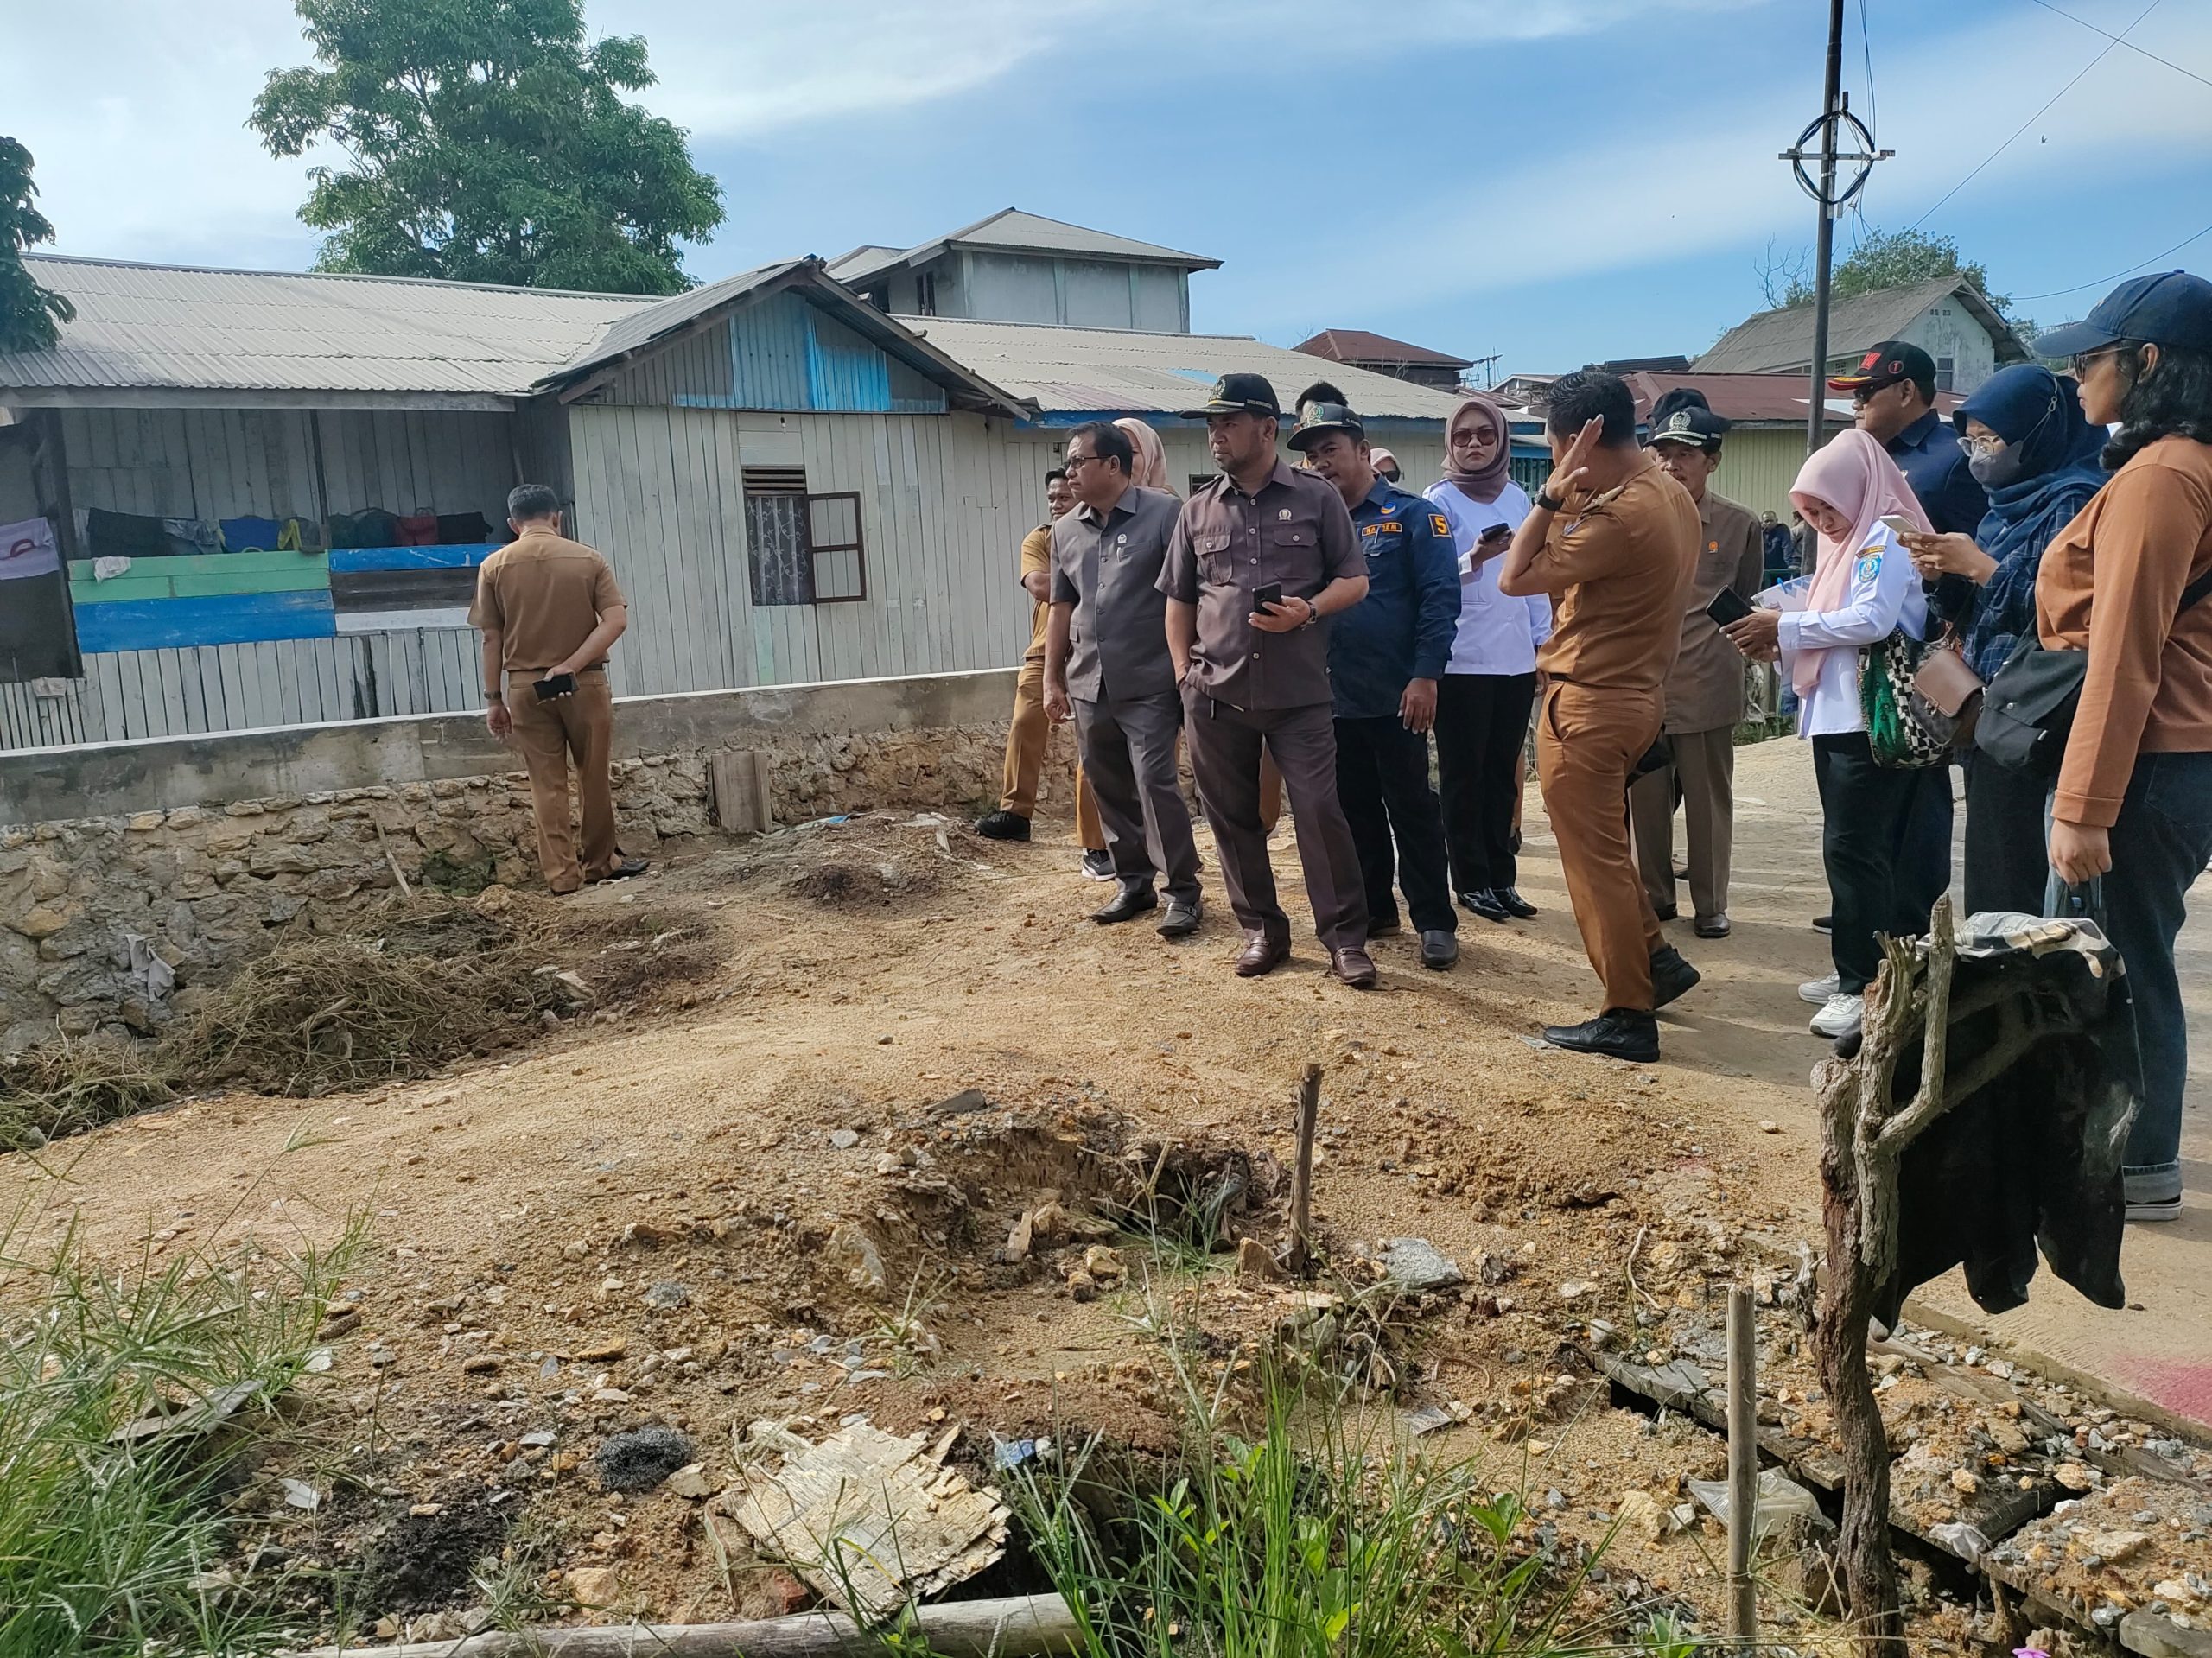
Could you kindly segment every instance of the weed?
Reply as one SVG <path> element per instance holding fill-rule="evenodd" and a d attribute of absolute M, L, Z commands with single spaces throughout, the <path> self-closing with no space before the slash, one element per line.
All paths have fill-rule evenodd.
<path fill-rule="evenodd" d="M 148 1051 L 122 1039 L 94 1038 L 44 1044 L 0 1062 L 0 1150 L 35 1150 L 45 1143 L 164 1103 L 175 1096 L 170 1074 Z"/>
<path fill-rule="evenodd" d="M 315 1361 L 315 1335 L 327 1299 L 363 1237 L 357 1223 L 333 1248 L 283 1255 L 250 1246 L 225 1258 L 185 1251 L 162 1261 L 149 1251 L 118 1274 L 92 1263 L 73 1229 L 49 1250 L 33 1250 L 22 1210 L 0 1228 L 0 1273 L 15 1279 L 13 1302 L 29 1309 L 12 1319 L 0 1344 L 0 1655 L 119 1655 L 165 1648 L 217 1655 L 264 1648 L 289 1631 L 276 1610 L 287 1586 L 281 1572 L 232 1574 L 240 1517 L 225 1509 L 284 1395 Z"/>

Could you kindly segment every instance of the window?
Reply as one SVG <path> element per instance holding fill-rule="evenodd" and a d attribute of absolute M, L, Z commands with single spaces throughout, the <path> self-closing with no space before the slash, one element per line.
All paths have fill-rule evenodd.
<path fill-rule="evenodd" d="M 1955 362 L 1954 356 L 1943 355 L 1935 358 L 1936 387 L 1939 391 L 1948 391 L 1954 389 Z"/>
<path fill-rule="evenodd" d="M 1219 474 L 1216 473 L 1188 474 L 1188 493 L 1194 493 L 1212 483 Z"/>
<path fill-rule="evenodd" d="M 938 314 L 936 274 L 931 271 L 920 274 L 917 278 L 918 313 L 925 316 L 934 316 Z"/>
<path fill-rule="evenodd" d="M 785 606 L 865 600 L 867 590 L 859 494 L 854 492 L 810 493 L 804 467 L 747 467 L 742 469 L 752 602 L 763 606 Z"/>

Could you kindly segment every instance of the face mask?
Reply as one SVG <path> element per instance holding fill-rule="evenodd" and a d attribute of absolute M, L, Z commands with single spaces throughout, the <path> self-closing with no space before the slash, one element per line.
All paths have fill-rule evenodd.
<path fill-rule="evenodd" d="M 2003 487 L 2018 480 L 2022 469 L 2022 453 L 2020 445 L 2008 445 L 1993 452 L 1974 451 L 1968 455 L 1968 469 L 1974 480 L 1986 489 Z"/>

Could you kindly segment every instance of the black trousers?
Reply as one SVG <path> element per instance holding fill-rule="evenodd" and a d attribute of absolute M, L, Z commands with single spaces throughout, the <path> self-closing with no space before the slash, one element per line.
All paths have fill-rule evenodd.
<path fill-rule="evenodd" d="M 1830 888 L 1833 916 L 1832 956 L 1843 994 L 1859 994 L 1878 976 L 1882 960 L 1875 936 L 1915 937 L 1927 929 L 1927 909 L 1916 910 L 1917 887 L 1905 865 L 1916 805 L 1923 795 L 1927 772 L 1880 766 L 1874 763 L 1865 732 L 1815 736 L 1812 740 L 1816 780 L 1823 814 L 1823 858 Z"/>
<path fill-rule="evenodd" d="M 2050 875 L 2044 821 L 2049 782 L 2002 765 L 1976 751 L 1965 756 L 1964 905 L 1967 914 L 1991 910 L 2041 916 Z"/>
<path fill-rule="evenodd" d="M 1924 931 L 1935 903 L 1949 887 L 1952 872 L 1955 805 L 1950 766 L 1947 764 L 1910 773 L 1920 780 L 1908 815 L 1899 868 L 1907 906 L 1918 919 L 1914 932 Z"/>
<path fill-rule="evenodd" d="M 1516 886 L 1518 871 L 1513 845 L 1513 817 L 1535 692 L 1535 675 L 1446 674 L 1440 682 L 1435 734 L 1444 825 L 1453 891 L 1470 892 Z"/>
<path fill-rule="evenodd" d="M 1438 797 L 1430 783 L 1428 737 L 1406 729 L 1399 716 L 1335 720 L 1337 792 L 1358 856 L 1371 930 L 1395 923 L 1399 914 L 1392 881 L 1402 886 L 1414 929 L 1419 931 L 1456 931 L 1456 918 L 1448 881 L 1444 825 Z"/>

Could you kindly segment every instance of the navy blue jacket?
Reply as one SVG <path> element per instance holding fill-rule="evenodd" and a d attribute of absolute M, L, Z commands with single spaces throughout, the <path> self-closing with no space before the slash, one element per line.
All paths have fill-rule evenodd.
<path fill-rule="evenodd" d="M 1449 524 L 1433 504 L 1378 477 L 1369 494 L 1351 512 L 1357 545 L 1364 556 L 1370 589 L 1359 603 L 1330 619 L 1329 659 L 1334 716 L 1342 719 L 1395 717 L 1406 684 L 1413 678 L 1441 678 L 1449 658 L 1461 606 L 1456 548 Z"/>
<path fill-rule="evenodd" d="M 1931 409 L 1890 441 L 1886 448 L 1901 469 L 1936 531 L 1974 535 L 1988 507 L 1983 487 L 1971 475 L 1967 455 L 1951 422 Z"/>

